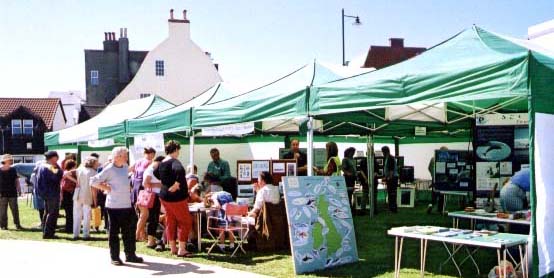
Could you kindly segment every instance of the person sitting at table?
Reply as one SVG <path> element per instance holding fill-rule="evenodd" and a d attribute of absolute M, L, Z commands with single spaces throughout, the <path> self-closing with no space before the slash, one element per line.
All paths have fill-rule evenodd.
<path fill-rule="evenodd" d="M 199 183 L 199 178 L 197 174 L 197 166 L 195 165 L 188 165 L 187 168 L 187 172 L 186 179 L 189 190 L 190 190 L 196 185 Z"/>
<path fill-rule="evenodd" d="M 530 172 L 529 168 L 524 168 L 514 174 L 508 182 L 504 185 L 500 191 L 500 200 L 501 206 L 503 210 L 509 212 L 513 212 L 522 210 L 526 208 L 528 203 L 527 202 L 526 192 L 530 192 Z"/>
<path fill-rule="evenodd" d="M 205 173 L 203 181 L 204 189 L 205 192 L 216 192 L 223 191 L 223 187 L 220 185 L 220 181 L 218 177 L 212 173 L 208 172 L 206 173 Z"/>
<path fill-rule="evenodd" d="M 275 204 L 279 204 L 281 199 L 279 189 L 279 187 L 273 185 L 273 179 L 271 174 L 267 171 L 262 171 L 258 178 L 258 182 L 253 185 L 255 190 L 256 194 L 254 205 L 252 210 L 247 215 L 251 217 L 256 218 L 263 206 L 264 202 Z"/>
<path fill-rule="evenodd" d="M 196 217 L 192 217 L 192 228 L 189 234 L 189 236 L 187 244 L 187 249 L 189 250 L 194 249 L 198 250 L 198 246 L 196 246 L 196 244 L 198 237 L 198 226 L 199 224 Z M 188 201 L 189 207 L 192 205 L 205 202 L 204 201 L 204 200 L 201 196 L 201 191 L 202 193 L 201 186 L 198 184 L 190 188 Z"/>
<path fill-rule="evenodd" d="M 210 213 L 212 217 L 216 217 L 220 219 L 217 224 L 218 226 L 223 228 L 226 226 L 226 222 L 222 220 L 226 217 L 225 213 L 226 205 L 233 202 L 232 195 L 225 191 L 220 191 L 216 192 L 210 192 L 206 194 L 204 201 L 206 207 L 212 207 L 216 210 L 211 210 Z M 219 242 L 218 246 L 220 251 L 225 254 L 225 232 L 222 228 L 218 237 Z M 232 250 L 235 248 L 235 237 L 232 231 L 228 231 L 229 241 L 229 249 Z M 228 221 L 232 221 L 232 219 L 225 219 Z"/>

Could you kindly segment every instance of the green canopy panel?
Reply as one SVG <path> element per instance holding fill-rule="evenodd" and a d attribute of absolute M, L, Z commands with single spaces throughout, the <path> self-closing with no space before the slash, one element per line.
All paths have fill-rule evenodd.
<path fill-rule="evenodd" d="M 160 97 L 156 96 L 151 96 L 143 99 L 132 100 L 119 104 L 107 106 L 100 114 L 80 124 L 61 130 L 45 134 L 45 145 L 47 146 L 91 141 L 108 138 L 112 138 L 117 141 L 124 137 L 125 133 L 124 122 L 129 119 L 151 114 L 173 107 L 174 105 Z"/>
<path fill-rule="evenodd" d="M 216 102 L 193 109 L 193 127 L 198 128 L 223 125 L 246 122 L 251 122 L 283 120 L 298 118 L 306 118 L 307 112 L 307 97 L 311 86 L 318 85 L 341 79 L 351 75 L 369 71 L 370 69 L 362 69 L 355 72 L 344 68 L 348 67 L 334 67 L 329 64 L 314 62 L 304 66 L 264 86 L 229 99 L 218 102 Z"/>
<path fill-rule="evenodd" d="M 126 121 L 126 131 L 128 136 L 132 136 L 149 133 L 160 133 L 184 131 L 189 130 L 191 126 L 191 110 L 193 107 L 197 107 L 211 103 L 216 102 L 232 97 L 235 94 L 225 86 L 224 83 L 218 83 L 198 96 L 182 104 L 158 113 L 144 116 Z"/>

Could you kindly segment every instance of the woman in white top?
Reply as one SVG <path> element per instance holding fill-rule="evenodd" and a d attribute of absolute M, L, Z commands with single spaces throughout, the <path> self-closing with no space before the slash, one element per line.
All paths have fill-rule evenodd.
<path fill-rule="evenodd" d="M 156 196 L 153 207 L 149 209 L 149 216 L 147 220 L 147 247 L 152 249 L 156 247 L 156 229 L 158 225 L 161 205 L 158 195 L 160 192 L 161 185 L 161 181 L 154 176 L 154 170 L 158 167 L 160 162 L 164 160 L 164 156 L 157 156 L 153 161 L 151 165 L 147 167 L 143 174 L 143 187 L 148 190 L 152 189 L 152 192 L 156 193 Z"/>
<path fill-rule="evenodd" d="M 81 221 L 83 228 L 83 238 L 88 240 L 89 236 L 91 215 L 91 206 L 93 202 L 93 195 L 90 184 L 90 179 L 97 174 L 97 170 L 99 163 L 95 157 L 87 157 L 84 163 L 84 167 L 79 167 L 77 170 L 77 183 L 73 198 L 73 238 L 77 239 L 80 233 Z"/>
<path fill-rule="evenodd" d="M 270 173 L 266 171 L 260 173 L 260 175 L 254 189 L 257 193 L 256 194 L 255 202 L 253 208 L 248 215 L 252 217 L 256 218 L 263 206 L 264 202 L 275 204 L 279 204 L 281 198 L 278 186 L 272 185 L 273 179 Z"/>

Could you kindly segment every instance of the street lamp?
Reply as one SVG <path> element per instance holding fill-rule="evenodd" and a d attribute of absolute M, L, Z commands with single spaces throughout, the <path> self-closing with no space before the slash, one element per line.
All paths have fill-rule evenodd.
<path fill-rule="evenodd" d="M 362 24 L 358 16 L 345 15 L 344 10 L 343 8 L 342 11 L 342 15 L 341 19 L 342 23 L 342 65 L 345 66 L 346 66 L 345 55 L 345 44 L 344 25 L 345 17 L 348 18 L 353 18 L 355 19 L 353 25 L 360 25 Z"/>

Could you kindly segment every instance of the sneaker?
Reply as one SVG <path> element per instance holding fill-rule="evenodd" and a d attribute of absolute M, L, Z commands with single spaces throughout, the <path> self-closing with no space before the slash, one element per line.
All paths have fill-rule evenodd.
<path fill-rule="evenodd" d="M 143 263 L 144 261 L 142 257 L 139 257 L 134 254 L 132 255 L 127 256 L 125 261 L 127 262 L 136 263 Z"/>
<path fill-rule="evenodd" d="M 118 259 L 113 259 L 111 260 L 111 264 L 116 266 L 120 266 L 124 265 L 124 264 L 120 258 L 116 258 Z"/>
<path fill-rule="evenodd" d="M 218 250 L 222 253 L 226 253 L 225 246 L 226 245 L 218 245 Z"/>

